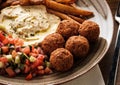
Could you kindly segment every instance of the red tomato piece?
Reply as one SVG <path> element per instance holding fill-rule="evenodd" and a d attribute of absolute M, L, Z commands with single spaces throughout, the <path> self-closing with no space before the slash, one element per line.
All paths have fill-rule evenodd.
<path fill-rule="evenodd" d="M 31 80 L 33 78 L 32 73 L 31 73 L 27 75 L 25 79 L 27 80 Z"/>
<path fill-rule="evenodd" d="M 34 69 L 43 64 L 43 61 L 37 59 L 37 61 L 36 59 L 34 63 L 33 61 L 33 64 L 31 66 L 32 69 Z"/>
<path fill-rule="evenodd" d="M 40 54 L 39 54 L 37 58 L 39 60 L 43 61 L 45 57 L 44 55 Z"/>
<path fill-rule="evenodd" d="M 38 54 L 39 54 L 39 51 L 37 49 L 33 49 L 32 52 Z"/>
<path fill-rule="evenodd" d="M 8 36 L 9 38 L 13 38 L 11 34 L 8 34 Z"/>
<path fill-rule="evenodd" d="M 5 45 L 9 43 L 8 38 L 6 38 L 1 42 Z"/>
<path fill-rule="evenodd" d="M 44 54 L 43 50 L 39 47 L 37 49 L 40 54 Z"/>
<path fill-rule="evenodd" d="M 17 39 L 14 40 L 15 46 L 23 46 L 24 42 L 22 39 L 17 38 Z"/>
<path fill-rule="evenodd" d="M 8 59 L 5 57 L 1 57 L 0 60 L 1 62 L 6 63 L 8 62 Z"/>
<path fill-rule="evenodd" d="M 30 64 L 29 60 L 27 59 L 26 58 L 25 64 L 29 66 Z"/>
<path fill-rule="evenodd" d="M 14 39 L 12 38 L 8 38 L 9 44 L 14 44 Z"/>
<path fill-rule="evenodd" d="M 2 47 L 2 52 L 5 53 L 7 53 L 9 50 L 8 46 L 2 46 L 1 49 Z"/>
<path fill-rule="evenodd" d="M 8 73 L 9 77 L 14 77 L 15 75 L 15 73 L 12 68 L 9 67 L 4 70 Z"/>
<path fill-rule="evenodd" d="M 45 73 L 45 71 L 43 70 L 38 70 L 38 72 L 36 72 L 40 75 L 44 75 Z"/>
<path fill-rule="evenodd" d="M 0 32 L 0 41 L 3 41 L 5 39 L 5 35 L 4 37 L 3 33 Z"/>
<path fill-rule="evenodd" d="M 28 54 L 30 53 L 30 47 L 28 46 L 22 49 L 22 51 L 23 53 Z"/>
<path fill-rule="evenodd" d="M 49 74 L 53 72 L 52 71 L 49 67 L 46 67 L 44 71 L 45 71 L 45 74 Z"/>
<path fill-rule="evenodd" d="M 24 73 L 26 73 L 30 72 L 30 67 L 27 65 L 25 65 Z"/>
<path fill-rule="evenodd" d="M 17 53 L 14 49 L 12 52 L 12 56 L 14 59 L 17 55 Z"/>
<path fill-rule="evenodd" d="M 39 55 L 35 53 L 31 53 L 28 55 L 35 57 L 37 57 Z"/>
<path fill-rule="evenodd" d="M 15 38 L 14 41 L 14 43 L 17 43 L 19 39 L 20 38 Z"/>

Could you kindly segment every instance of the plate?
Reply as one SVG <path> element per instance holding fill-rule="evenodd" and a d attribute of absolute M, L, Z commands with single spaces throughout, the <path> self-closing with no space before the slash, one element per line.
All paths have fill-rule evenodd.
<path fill-rule="evenodd" d="M 98 41 L 93 48 L 95 49 L 91 49 L 89 54 L 85 60 L 81 62 L 81 61 L 75 63 L 75 64 L 71 70 L 63 73 L 59 73 L 57 72 L 50 75 L 41 76 L 33 79 L 34 80 L 29 81 L 23 80 L 25 79 L 20 77 L 10 78 L 0 76 L 0 82 L 4 84 L 21 85 L 38 85 L 55 84 L 60 84 L 71 80 L 77 78 L 77 77 L 82 75 L 88 71 L 92 68 L 98 63 L 99 63 L 102 58 L 103 58 L 109 47 L 113 36 L 113 20 L 111 12 L 109 7 L 106 1 L 104 0 L 101 3 L 101 0 L 78 0 L 77 5 L 77 7 L 79 7 L 83 9 L 89 10 L 94 12 L 94 17 L 90 18 L 90 20 L 94 21 L 99 24 L 100 28 L 100 37 Z"/>

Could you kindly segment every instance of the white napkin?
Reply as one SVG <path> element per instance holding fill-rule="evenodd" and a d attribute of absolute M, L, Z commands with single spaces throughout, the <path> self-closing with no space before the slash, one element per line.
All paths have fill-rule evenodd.
<path fill-rule="evenodd" d="M 63 84 L 61 85 L 105 85 L 102 75 L 100 70 L 99 65 L 97 65 L 89 71 L 83 75 L 73 80 Z"/>

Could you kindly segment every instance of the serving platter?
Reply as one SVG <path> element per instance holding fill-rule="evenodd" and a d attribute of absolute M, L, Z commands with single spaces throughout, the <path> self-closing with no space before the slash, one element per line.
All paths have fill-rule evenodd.
<path fill-rule="evenodd" d="M 82 75 L 88 71 L 98 63 L 99 63 L 102 58 L 103 58 L 109 47 L 112 40 L 113 32 L 113 21 L 111 12 L 109 7 L 106 1 L 104 0 L 102 2 L 99 0 L 78 0 L 77 4 L 76 2 L 78 9 L 79 7 L 83 9 L 92 11 L 94 13 L 94 17 L 90 18 L 90 20 L 94 21 L 99 24 L 100 28 L 100 37 L 98 41 L 95 45 L 90 51 L 86 59 L 75 62 L 75 64 L 72 69 L 66 72 L 62 73 L 57 72 L 49 75 L 46 75 L 35 78 L 32 80 L 28 81 L 24 80 L 24 78 L 23 77 L 19 77 L 11 78 L 0 76 L 0 83 L 6 84 L 19 85 L 39 85 L 54 84 L 58 84 L 66 82 L 71 80 L 77 78 L 77 77 Z"/>

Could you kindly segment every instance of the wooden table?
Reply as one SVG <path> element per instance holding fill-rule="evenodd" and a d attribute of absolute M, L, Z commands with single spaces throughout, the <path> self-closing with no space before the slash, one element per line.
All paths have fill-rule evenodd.
<path fill-rule="evenodd" d="M 112 64 L 114 51 L 115 45 L 116 36 L 118 27 L 118 24 L 115 20 L 114 18 L 114 33 L 113 37 L 112 42 L 108 51 L 102 60 L 99 65 L 100 65 L 101 70 L 106 84 L 107 85 L 108 81 L 111 68 Z M 118 3 L 120 0 L 107 0 L 108 3 L 111 9 L 113 15 L 113 19 L 115 15 L 115 12 L 117 8 Z M 120 85 L 120 65 L 119 65 L 117 78 L 116 85 Z"/>

